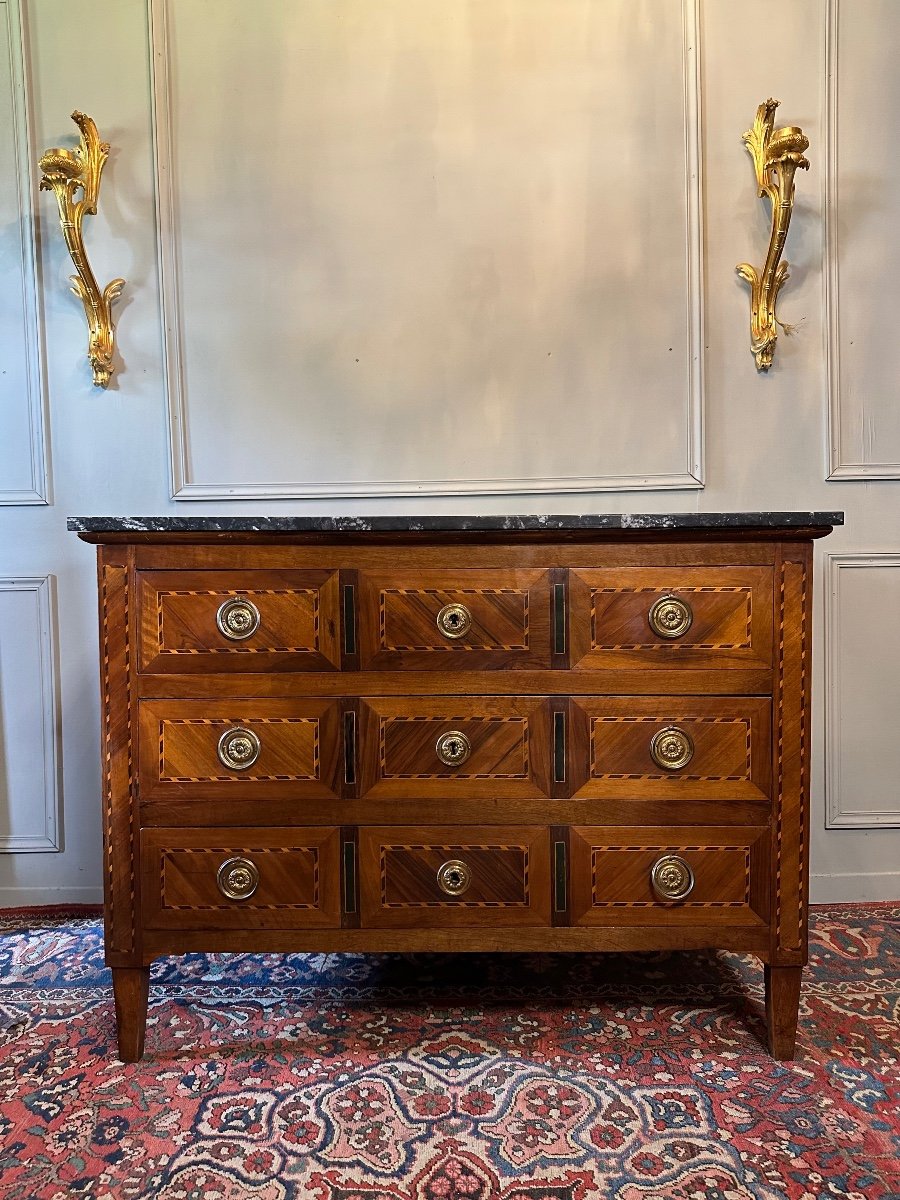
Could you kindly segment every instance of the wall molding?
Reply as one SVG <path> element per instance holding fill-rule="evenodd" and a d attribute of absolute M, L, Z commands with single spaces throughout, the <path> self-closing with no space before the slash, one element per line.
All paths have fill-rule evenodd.
<path fill-rule="evenodd" d="M 839 731 L 841 716 L 840 640 L 841 636 L 841 571 L 853 569 L 900 569 L 900 553 L 859 552 L 825 554 L 825 752 L 826 828 L 892 828 L 900 826 L 900 801 L 895 810 L 869 810 L 849 807 L 849 799 L 842 794 L 841 783 L 842 770 Z"/>
<path fill-rule="evenodd" d="M 37 649 L 38 665 L 38 679 L 29 683 L 29 687 L 34 687 L 41 716 L 40 761 L 35 765 L 43 779 L 43 830 L 37 834 L 0 836 L 0 853 L 46 853 L 60 850 L 61 808 L 62 797 L 59 742 L 60 717 L 54 613 L 54 591 L 55 581 L 53 576 L 31 577 L 0 578 L 0 592 L 24 592 L 33 594 L 38 626 L 40 633 Z"/>
<path fill-rule="evenodd" d="M 823 174 L 824 184 L 824 246 L 823 279 L 826 339 L 826 373 L 828 396 L 827 416 L 828 480 L 855 480 L 860 481 L 900 479 L 900 462 L 847 461 L 842 442 L 842 417 L 839 234 L 839 56 L 841 0 L 827 0 L 825 31 L 825 102 L 823 120 L 825 135 Z"/>
<path fill-rule="evenodd" d="M 13 162 L 18 194 L 18 217 L 22 282 L 22 337 L 25 354 L 26 388 L 22 401 L 26 412 L 29 434 L 30 458 L 22 482 L 9 487 L 0 487 L 0 505 L 45 505 L 49 503 L 49 480 L 46 423 L 47 392 L 42 330 L 38 302 L 38 271 L 34 206 L 34 182 L 27 102 L 28 98 L 25 41 L 20 0 L 0 0 L 0 37 L 10 60 Z"/>
<path fill-rule="evenodd" d="M 0 890 L 0 908 L 32 907 L 39 908 L 75 904 L 103 906 L 103 887 L 70 887 L 32 886 L 27 887 L 3 886 Z"/>
<path fill-rule="evenodd" d="M 855 873 L 823 873 L 810 875 L 810 901 L 811 905 L 860 902 L 900 901 L 900 872 L 859 872 Z"/>
<path fill-rule="evenodd" d="M 172 97 L 169 70 L 169 0 L 148 0 L 150 35 L 152 116 L 155 161 L 158 263 L 160 282 L 162 339 L 167 393 L 171 498 L 181 501 L 232 501 L 398 497 L 615 492 L 703 489 L 704 485 L 704 293 L 701 124 L 701 73 L 699 0 L 679 0 L 682 12 L 685 131 L 686 258 L 689 374 L 685 406 L 686 457 L 681 468 L 668 473 L 612 476 L 343 481 L 313 485 L 261 483 L 251 485 L 199 482 L 192 477 L 188 401 L 183 358 L 184 328 L 180 302 L 180 272 L 177 227 L 177 198 L 173 167 Z"/>

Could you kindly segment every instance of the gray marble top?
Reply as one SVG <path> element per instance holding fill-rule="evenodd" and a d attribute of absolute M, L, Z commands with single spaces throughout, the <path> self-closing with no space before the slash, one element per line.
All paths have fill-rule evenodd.
<path fill-rule="evenodd" d="M 95 534 L 112 533 L 337 533 L 543 531 L 693 531 L 733 529 L 762 530 L 781 528 L 819 528 L 843 525 L 843 512 L 820 511 L 816 512 L 762 512 L 688 513 L 545 515 L 411 516 L 187 516 L 112 516 L 68 517 L 67 527 L 70 531 Z"/>

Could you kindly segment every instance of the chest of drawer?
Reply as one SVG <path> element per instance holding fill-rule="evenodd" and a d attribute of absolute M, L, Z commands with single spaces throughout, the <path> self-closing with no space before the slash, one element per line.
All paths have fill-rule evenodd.
<path fill-rule="evenodd" d="M 459 568 L 452 570 L 421 570 L 397 573 L 360 571 L 358 575 L 360 664 L 366 670 L 456 671 L 502 669 L 546 669 L 551 663 L 551 587 L 549 570 Z"/>
<path fill-rule="evenodd" d="M 359 834 L 361 924 L 365 927 L 400 928 L 428 927 L 549 925 L 550 921 L 550 865 L 549 830 L 541 827 L 508 825 L 481 827 L 432 826 L 363 828 Z"/>
<path fill-rule="evenodd" d="M 360 702 L 360 796 L 375 798 L 498 798 L 531 797 L 550 794 L 550 703 L 543 697 L 414 697 L 372 697 Z"/>
<path fill-rule="evenodd" d="M 571 794 L 578 797 L 605 799 L 701 799 L 769 802 L 771 791 L 771 703 L 768 698 L 732 697 L 653 696 L 649 697 L 577 697 L 571 704 L 570 760 L 572 769 Z"/>
<path fill-rule="evenodd" d="M 604 569 L 577 569 L 569 572 L 571 666 L 577 670 L 636 669 L 643 671 L 683 669 L 771 668 L 772 664 L 773 584 L 771 567 L 723 566 L 632 566 Z"/>
<path fill-rule="evenodd" d="M 239 950 L 356 952 L 722 949 L 760 954 L 766 964 L 766 1001 L 773 1052 L 790 1056 L 805 943 L 809 849 L 812 539 L 828 532 L 827 513 L 554 518 L 285 518 L 193 525 L 186 518 L 134 520 L 98 533 L 105 839 L 106 955 L 113 974 L 122 1058 L 141 1058 L 150 962 L 161 954 Z"/>
<path fill-rule="evenodd" d="M 145 700 L 140 703 L 139 732 L 139 764 L 141 797 L 146 801 L 179 799 L 328 798 L 337 797 L 340 785 L 341 732 L 340 703 L 329 699 L 277 699 L 255 700 L 212 698 L 201 700 Z"/>
<path fill-rule="evenodd" d="M 339 573 L 327 570 L 277 571 L 235 569 L 230 571 L 145 571 L 139 577 L 140 670 L 151 673 L 183 673 L 241 671 L 324 671 L 340 669 Z"/>

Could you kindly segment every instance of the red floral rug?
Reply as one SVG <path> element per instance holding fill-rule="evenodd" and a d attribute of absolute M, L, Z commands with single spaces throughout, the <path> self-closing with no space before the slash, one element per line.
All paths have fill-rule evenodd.
<path fill-rule="evenodd" d="M 195 955 L 154 965 L 147 1057 L 127 1067 L 115 1058 L 112 1002 L 99 920 L 12 914 L 0 921 L 0 1196 L 44 1200 L 143 1200 L 375 1200 L 772 1200 L 843 1196 L 855 1200 L 900 1200 L 898 1086 L 900 995 L 900 905 L 864 905 L 813 910 L 811 968 L 804 977 L 799 1054 L 795 1064 L 777 1064 L 763 1051 L 762 971 L 754 961 L 733 955 L 525 956 Z"/>

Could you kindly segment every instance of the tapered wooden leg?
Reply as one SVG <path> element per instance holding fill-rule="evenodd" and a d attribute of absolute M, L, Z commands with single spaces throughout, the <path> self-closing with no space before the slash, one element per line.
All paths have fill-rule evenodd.
<path fill-rule="evenodd" d="M 143 1056 L 149 989 L 150 967 L 129 968 L 113 967 L 112 971 L 117 1027 L 119 1056 L 123 1062 L 136 1062 Z"/>
<path fill-rule="evenodd" d="M 772 1056 L 779 1060 L 790 1060 L 794 1059 L 799 1006 L 802 966 L 775 966 L 765 965 L 765 999 L 769 1049 Z"/>

